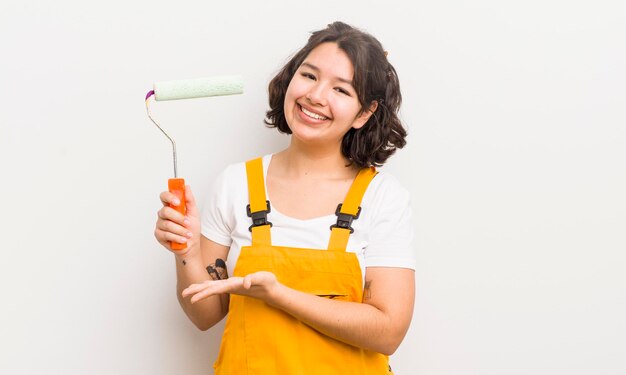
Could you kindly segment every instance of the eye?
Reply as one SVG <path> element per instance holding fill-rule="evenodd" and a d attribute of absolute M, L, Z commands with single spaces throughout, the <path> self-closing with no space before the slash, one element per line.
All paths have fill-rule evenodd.
<path fill-rule="evenodd" d="M 350 96 L 350 93 L 346 90 L 340 87 L 338 87 L 334 89 L 336 90 L 336 91 L 340 93 L 345 95 Z"/>
<path fill-rule="evenodd" d="M 300 74 L 302 75 L 302 76 L 309 79 L 314 80 L 317 78 L 312 74 L 307 72 L 304 72 Z"/>

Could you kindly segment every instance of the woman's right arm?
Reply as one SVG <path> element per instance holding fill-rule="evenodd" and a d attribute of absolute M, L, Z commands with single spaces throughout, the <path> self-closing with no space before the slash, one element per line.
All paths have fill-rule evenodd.
<path fill-rule="evenodd" d="M 213 279 L 206 270 L 207 266 L 215 264 L 217 259 L 226 260 L 229 248 L 212 241 L 200 235 L 200 216 L 191 190 L 187 185 L 185 190 L 187 214 L 183 215 L 170 207 L 169 203 L 176 203 L 176 196 L 169 192 L 163 192 L 160 196 L 163 206 L 158 212 L 158 217 L 155 230 L 155 236 L 160 244 L 173 253 L 176 264 L 177 286 L 177 297 L 181 306 L 191 321 L 201 330 L 207 330 L 224 318 L 228 311 L 229 296 L 226 294 L 213 296 L 199 303 L 191 304 L 188 299 L 182 298 L 181 292 L 190 285 Z M 187 248 L 183 250 L 173 251 L 170 245 L 170 241 L 187 243 Z"/>

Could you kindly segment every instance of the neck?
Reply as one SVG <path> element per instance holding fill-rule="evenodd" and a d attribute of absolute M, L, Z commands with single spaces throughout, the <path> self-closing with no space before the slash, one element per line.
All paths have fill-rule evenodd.
<path fill-rule="evenodd" d="M 356 169 L 354 166 L 345 167 L 350 163 L 341 153 L 339 146 L 335 147 L 304 147 L 292 138 L 291 142 L 288 148 L 275 155 L 279 162 L 282 172 L 289 176 L 296 177 L 308 177 L 341 178 L 352 178 Z"/>

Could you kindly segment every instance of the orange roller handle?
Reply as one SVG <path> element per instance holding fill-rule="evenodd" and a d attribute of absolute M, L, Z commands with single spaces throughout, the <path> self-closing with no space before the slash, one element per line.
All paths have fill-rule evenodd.
<path fill-rule="evenodd" d="M 186 214 L 185 185 L 185 180 L 182 178 L 173 178 L 168 180 L 168 190 L 175 195 L 179 199 L 180 203 L 178 206 L 170 205 L 174 209 L 184 215 Z M 171 246 L 172 250 L 182 250 L 187 248 L 187 244 L 171 241 Z"/>

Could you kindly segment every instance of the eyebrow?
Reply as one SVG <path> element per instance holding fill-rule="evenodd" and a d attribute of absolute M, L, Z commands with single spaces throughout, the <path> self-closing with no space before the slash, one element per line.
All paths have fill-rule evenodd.
<path fill-rule="evenodd" d="M 301 65 L 301 66 L 305 66 L 310 68 L 311 69 L 316 71 L 317 72 L 321 71 L 320 70 L 318 67 L 312 64 L 307 62 L 303 62 Z M 352 80 L 344 79 L 346 78 L 336 77 L 336 79 L 340 81 L 351 85 L 353 84 Z"/>

